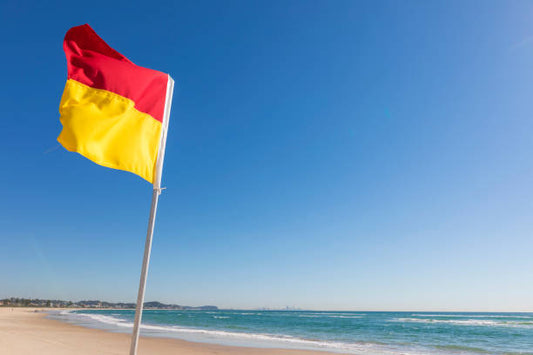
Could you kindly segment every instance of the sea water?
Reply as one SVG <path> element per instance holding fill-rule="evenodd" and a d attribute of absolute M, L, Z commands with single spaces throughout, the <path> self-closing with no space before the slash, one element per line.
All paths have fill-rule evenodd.
<path fill-rule="evenodd" d="M 507 354 L 533 354 L 533 313 L 444 313 L 404 312 L 340 312 L 318 311 L 259 311 L 225 310 L 210 311 L 144 310 L 140 334 L 147 336 L 179 338 L 190 341 L 240 346 L 307 349 L 353 354 Z M 134 310 L 78 310 L 52 313 L 49 317 L 80 325 L 116 332 L 132 332 Z"/>

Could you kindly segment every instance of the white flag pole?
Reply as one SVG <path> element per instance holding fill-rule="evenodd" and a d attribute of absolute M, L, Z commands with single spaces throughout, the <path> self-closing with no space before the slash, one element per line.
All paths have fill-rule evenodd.
<path fill-rule="evenodd" d="M 146 281 L 150 257 L 154 227 L 159 195 L 161 194 L 161 177 L 165 152 L 167 135 L 173 92 L 174 84 L 174 80 L 168 75 L 167 89 L 165 101 L 164 115 L 162 125 L 160 144 L 155 169 L 155 174 L 153 184 L 153 190 L 151 206 L 143 261 L 138 293 L 134 324 L 130 350 L 130 355 L 137 355 L 137 350 L 144 300 Z"/>

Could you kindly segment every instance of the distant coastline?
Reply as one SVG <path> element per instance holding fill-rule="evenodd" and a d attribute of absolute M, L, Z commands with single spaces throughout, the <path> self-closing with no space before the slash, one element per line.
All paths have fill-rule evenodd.
<path fill-rule="evenodd" d="M 135 309 L 136 305 L 135 303 L 111 302 L 96 300 L 68 301 L 62 300 L 40 299 L 32 299 L 11 297 L 11 298 L 0 299 L 0 307 L 13 307 L 58 308 L 62 308 L 113 309 Z M 218 310 L 217 306 L 210 305 L 198 306 L 186 306 L 174 304 L 167 304 L 156 301 L 152 301 L 150 302 L 144 302 L 144 309 L 155 309 L 178 310 Z"/>

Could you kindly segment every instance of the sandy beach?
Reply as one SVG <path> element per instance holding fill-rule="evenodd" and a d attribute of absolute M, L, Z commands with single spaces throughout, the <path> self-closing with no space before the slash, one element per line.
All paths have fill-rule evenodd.
<path fill-rule="evenodd" d="M 81 355 L 128 354 L 129 350 L 130 338 L 128 334 L 114 333 L 72 325 L 45 318 L 46 310 L 31 308 L 0 308 L 0 348 L 2 354 L 11 355 L 68 355 L 74 354 Z M 283 355 L 323 355 L 329 353 L 312 351 L 236 347 L 190 342 L 173 339 L 141 337 L 138 354 L 190 354 L 194 355 L 221 354 L 239 354 L 262 355 L 276 354 Z"/>

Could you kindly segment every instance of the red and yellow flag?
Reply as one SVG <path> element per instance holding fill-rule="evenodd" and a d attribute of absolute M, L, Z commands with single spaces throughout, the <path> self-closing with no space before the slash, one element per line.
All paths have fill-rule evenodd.
<path fill-rule="evenodd" d="M 69 29 L 64 40 L 64 50 L 67 58 L 68 78 L 59 109 L 63 128 L 57 140 L 68 150 L 77 152 L 96 163 L 111 168 L 128 171 L 138 175 L 150 182 L 154 181 L 155 168 L 163 127 L 163 121 L 169 76 L 164 73 L 138 66 L 116 51 L 101 39 L 88 24 Z"/>

